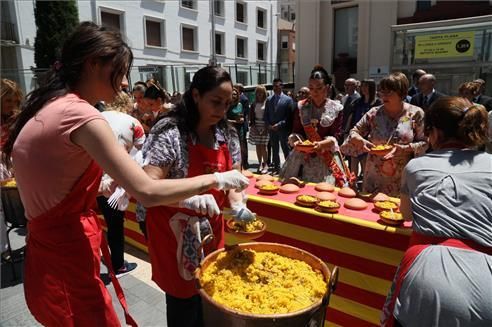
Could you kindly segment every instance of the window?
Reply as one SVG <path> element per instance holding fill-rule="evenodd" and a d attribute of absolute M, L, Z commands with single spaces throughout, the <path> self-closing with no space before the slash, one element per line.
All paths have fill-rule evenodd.
<path fill-rule="evenodd" d="M 294 21 L 296 17 L 295 13 L 291 13 L 291 18 L 290 16 L 291 21 Z"/>
<path fill-rule="evenodd" d="M 249 85 L 248 80 L 248 72 L 242 71 L 238 71 L 236 75 L 236 83 L 239 83 L 245 85 Z"/>
<path fill-rule="evenodd" d="M 261 9 L 257 9 L 257 27 L 260 28 L 266 28 L 266 11 Z"/>
<path fill-rule="evenodd" d="M 236 2 L 236 20 L 237 22 L 246 23 L 247 16 L 246 7 L 246 3 L 240 2 Z"/>
<path fill-rule="evenodd" d="M 217 55 L 225 55 L 224 33 L 215 32 L 215 51 Z"/>
<path fill-rule="evenodd" d="M 281 38 L 281 48 L 284 49 L 288 49 L 288 35 L 282 35 Z"/>
<path fill-rule="evenodd" d="M 122 31 L 121 26 L 121 18 L 122 14 L 120 13 L 104 11 L 101 11 L 101 25 L 105 27 L 111 28 L 120 31 Z"/>
<path fill-rule="evenodd" d="M 357 58 L 358 36 L 358 7 L 341 8 L 334 11 L 334 17 L 335 25 L 333 64 L 333 71 L 343 70 L 353 74 L 357 73 Z"/>
<path fill-rule="evenodd" d="M 236 38 L 236 57 L 241 58 L 247 58 L 247 39 L 243 38 Z"/>
<path fill-rule="evenodd" d="M 266 44 L 263 42 L 257 42 L 257 60 L 261 61 L 265 61 L 266 55 Z"/>
<path fill-rule="evenodd" d="M 197 9 L 196 6 L 196 1 L 194 0 L 182 0 L 181 3 L 181 7 L 182 7 L 195 10 Z"/>
<path fill-rule="evenodd" d="M 259 84 L 263 84 L 267 83 L 267 74 L 263 72 L 258 72 L 257 75 L 257 83 Z"/>
<path fill-rule="evenodd" d="M 165 36 L 164 21 L 155 18 L 144 17 L 145 23 L 145 46 L 165 47 L 165 43 L 164 34 Z"/>
<path fill-rule="evenodd" d="M 188 26 L 182 26 L 182 50 L 185 51 L 197 51 L 197 39 L 196 35 L 197 31 L 196 27 Z"/>
<path fill-rule="evenodd" d="M 214 0 L 214 13 L 216 16 L 220 16 L 223 17 L 224 15 L 224 0 Z"/>

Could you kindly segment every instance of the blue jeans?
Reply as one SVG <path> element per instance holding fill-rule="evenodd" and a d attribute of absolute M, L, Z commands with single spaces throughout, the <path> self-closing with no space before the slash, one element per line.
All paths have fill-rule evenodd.
<path fill-rule="evenodd" d="M 289 154 L 290 150 L 288 144 L 288 133 L 285 129 L 280 129 L 276 131 L 270 131 L 269 133 L 270 137 L 270 141 L 272 149 L 272 161 L 275 168 L 280 168 L 280 157 L 279 152 L 280 150 L 279 143 L 282 148 L 285 160 Z"/>

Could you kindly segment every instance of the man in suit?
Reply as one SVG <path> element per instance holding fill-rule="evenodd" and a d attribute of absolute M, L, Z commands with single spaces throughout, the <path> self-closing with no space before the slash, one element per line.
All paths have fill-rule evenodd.
<path fill-rule="evenodd" d="M 412 75 L 412 85 L 409 89 L 408 91 L 408 95 L 410 98 L 419 93 L 418 84 L 420 77 L 426 74 L 426 72 L 425 71 L 421 69 L 417 69 Z"/>
<path fill-rule="evenodd" d="M 474 82 L 479 83 L 480 87 L 478 95 L 473 99 L 473 102 L 480 104 L 484 106 L 488 112 L 492 112 L 492 97 L 483 94 L 485 91 L 485 81 L 482 79 L 476 79 L 478 80 L 474 80 Z"/>
<path fill-rule="evenodd" d="M 439 92 L 434 88 L 436 80 L 435 76 L 431 74 L 425 74 L 420 77 L 418 85 L 420 92 L 413 96 L 410 103 L 419 107 L 426 111 L 432 103 L 445 94 Z"/>
<path fill-rule="evenodd" d="M 282 80 L 278 78 L 273 80 L 273 90 L 274 94 L 267 99 L 265 106 L 264 121 L 269 133 L 272 150 L 273 172 L 278 174 L 280 167 L 279 143 L 284 154 L 284 158 L 287 158 L 289 152 L 289 148 L 287 139 L 290 132 L 288 129 L 294 108 L 294 103 L 291 97 L 285 95 L 282 91 Z"/>

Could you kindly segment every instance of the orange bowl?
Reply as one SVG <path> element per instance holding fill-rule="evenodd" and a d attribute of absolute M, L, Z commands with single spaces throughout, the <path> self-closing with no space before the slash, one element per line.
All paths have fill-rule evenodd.
<path fill-rule="evenodd" d="M 295 146 L 295 150 L 300 152 L 309 153 L 313 152 L 314 150 L 314 144 L 306 144 L 300 143 L 302 144 L 298 144 Z"/>
<path fill-rule="evenodd" d="M 392 151 L 393 147 L 392 145 L 376 145 L 375 147 L 371 148 L 371 149 L 370 153 L 379 156 L 383 156 L 387 154 Z"/>
<path fill-rule="evenodd" d="M 398 210 L 398 206 L 396 203 L 389 201 L 379 201 L 374 203 L 374 208 L 379 212 L 384 211 L 388 211 L 392 210 L 394 211 Z"/>
<path fill-rule="evenodd" d="M 305 207 L 315 207 L 318 201 L 319 201 L 317 197 L 316 196 L 308 195 L 298 195 L 296 198 L 296 204 Z"/>
<path fill-rule="evenodd" d="M 226 231 L 231 234 L 239 238 L 247 240 L 253 240 L 263 236 L 266 231 L 267 226 L 265 222 L 261 220 L 257 219 L 258 220 L 262 223 L 262 227 L 260 229 L 253 231 L 250 232 L 242 230 L 240 224 L 235 221 L 233 220 L 235 219 L 230 219 L 226 221 Z"/>
<path fill-rule="evenodd" d="M 381 220 L 385 223 L 389 225 L 396 226 L 400 225 L 404 223 L 404 219 L 401 213 L 388 211 L 381 211 L 379 214 Z"/>
<path fill-rule="evenodd" d="M 274 195 L 278 193 L 280 188 L 279 186 L 272 184 L 266 184 L 268 185 L 264 185 L 259 188 L 259 193 L 266 195 Z"/>
<path fill-rule="evenodd" d="M 334 213 L 338 212 L 338 211 L 341 206 L 338 202 L 332 201 L 320 201 L 317 203 L 317 207 L 316 209 L 320 211 L 330 213 Z"/>

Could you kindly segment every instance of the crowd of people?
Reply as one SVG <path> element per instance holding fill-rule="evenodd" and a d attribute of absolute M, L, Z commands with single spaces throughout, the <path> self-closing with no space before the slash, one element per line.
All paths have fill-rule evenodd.
<path fill-rule="evenodd" d="M 270 97 L 264 85 L 257 85 L 251 103 L 240 84 L 233 84 L 231 76 L 219 67 L 208 66 L 196 71 L 187 92 L 170 94 L 154 80 L 135 82 L 130 91 L 127 77 L 133 58 L 132 52 L 119 33 L 84 21 L 64 44 L 59 62 L 48 73 L 45 83 L 25 98 L 15 82 L 2 78 L 1 93 L 2 127 L 1 132 L 2 180 L 15 175 L 29 224 L 24 276 L 26 302 L 35 319 L 45 325 L 120 325 L 107 290 L 99 275 L 101 249 L 118 294 L 117 276 L 135 269 L 136 265 L 125 261 L 123 255 L 123 220 L 128 198 L 133 197 L 139 202 L 142 229 L 148 243 L 153 279 L 166 294 L 168 326 L 202 326 L 201 302 L 193 281 L 193 272 L 205 254 L 224 246 L 224 222 L 222 211 L 227 204 L 231 207 L 234 220 L 251 220 L 255 216 L 247 207 L 244 189 L 249 183 L 240 170 L 249 168 L 248 144 L 254 145 L 259 163 L 257 172 L 278 174 L 281 180 L 294 177 L 311 182 L 329 182 L 340 186 L 349 185 L 367 193 L 381 192 L 401 198 L 401 209 L 406 220 L 413 220 L 414 233 L 383 310 L 382 324 L 386 326 L 439 325 L 477 321 L 492 325 L 492 154 L 492 98 L 485 95 L 485 81 L 479 79 L 461 84 L 456 97 L 448 97 L 436 89 L 436 76 L 420 69 L 412 75 L 412 86 L 404 73 L 394 72 L 379 80 L 347 78 L 344 93 L 337 92 L 327 71 L 320 65 L 314 66 L 306 82 L 297 92 L 284 93 L 282 80 L 274 78 Z M 95 199 L 107 223 L 110 258 L 93 206 Z M 376 155 L 370 150 L 379 145 L 392 145 L 391 150 L 383 156 Z M 128 325 L 137 325 L 130 316 L 123 296 L 119 296 Z M 300 151 L 306 141 L 313 145 L 313 152 Z M 117 206 L 109 200 L 119 192 Z M 466 305 L 457 305 L 464 293 Z M 281 166 L 280 147 L 285 159 Z"/>

